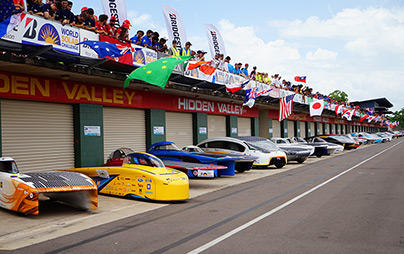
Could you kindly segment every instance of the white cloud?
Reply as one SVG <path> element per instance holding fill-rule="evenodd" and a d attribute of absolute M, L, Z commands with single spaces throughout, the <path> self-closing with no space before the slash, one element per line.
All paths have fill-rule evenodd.
<path fill-rule="evenodd" d="M 335 60 L 336 60 L 338 53 L 336 52 L 320 48 L 318 48 L 314 53 L 311 51 L 310 51 L 306 54 L 306 58 L 307 60 L 316 61 Z"/>
<path fill-rule="evenodd" d="M 284 40 L 278 40 L 266 42 L 257 36 L 253 27 L 247 26 L 237 27 L 228 20 L 221 20 L 219 23 L 219 29 L 224 40 L 227 53 L 232 59 L 232 63 L 238 62 L 249 63 L 251 66 L 256 65 L 259 70 L 271 70 L 274 72 L 280 72 L 285 70 L 283 67 L 285 63 L 299 60 L 301 57 L 298 50 L 290 45 Z"/>
<path fill-rule="evenodd" d="M 371 7 L 363 10 L 357 9 L 345 9 L 335 15 L 331 19 L 322 20 L 316 16 L 310 17 L 304 21 L 299 20 L 291 21 L 273 21 L 269 22 L 270 25 L 278 28 L 281 36 L 287 38 L 322 38 L 337 39 L 345 41 L 345 49 L 366 56 L 389 53 L 404 54 L 404 9 L 395 9 L 375 8 Z"/>

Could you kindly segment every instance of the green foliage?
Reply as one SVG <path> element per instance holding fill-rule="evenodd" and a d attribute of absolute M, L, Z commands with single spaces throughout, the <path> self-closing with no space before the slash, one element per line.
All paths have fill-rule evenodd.
<path fill-rule="evenodd" d="M 342 101 L 346 102 L 348 101 L 348 97 L 347 93 L 344 92 L 339 90 L 337 90 L 333 91 L 333 92 L 329 94 L 329 97 L 337 101 Z"/>
<path fill-rule="evenodd" d="M 404 108 L 401 108 L 401 110 L 394 112 L 393 116 L 389 117 L 389 120 L 394 121 L 398 121 L 400 122 L 400 126 L 399 124 L 398 128 L 403 129 L 404 127 Z M 395 130 L 397 128 L 396 126 Z"/>

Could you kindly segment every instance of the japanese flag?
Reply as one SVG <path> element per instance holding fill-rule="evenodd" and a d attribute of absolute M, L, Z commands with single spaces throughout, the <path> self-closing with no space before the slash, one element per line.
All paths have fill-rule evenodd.
<path fill-rule="evenodd" d="M 314 100 L 314 101 L 310 103 L 310 116 L 321 116 L 322 113 L 324 108 L 324 101 L 322 100 Z"/>

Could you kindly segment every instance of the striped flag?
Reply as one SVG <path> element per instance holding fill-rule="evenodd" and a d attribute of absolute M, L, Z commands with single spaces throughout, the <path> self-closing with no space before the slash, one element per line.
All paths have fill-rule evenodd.
<path fill-rule="evenodd" d="M 291 94 L 293 95 L 289 95 L 280 99 L 279 104 L 279 121 L 281 121 L 285 119 L 292 114 L 293 103 L 293 99 L 295 95 L 296 94 Z"/>

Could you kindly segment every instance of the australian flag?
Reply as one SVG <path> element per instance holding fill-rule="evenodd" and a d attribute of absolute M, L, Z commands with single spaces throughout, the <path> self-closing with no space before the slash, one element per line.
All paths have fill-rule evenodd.
<path fill-rule="evenodd" d="M 77 44 L 78 45 L 83 44 L 87 45 L 93 49 L 99 56 L 100 58 L 109 57 L 121 57 L 125 55 L 133 52 L 132 48 L 130 47 L 120 45 L 108 42 L 98 41 L 84 41 Z"/>
<path fill-rule="evenodd" d="M 306 76 L 296 76 L 295 79 L 296 82 L 301 82 L 306 83 Z"/>
<path fill-rule="evenodd" d="M 12 15 L 19 13 L 20 11 L 16 9 L 13 0 L 1 0 L 0 3 L 0 38 L 4 36 L 10 29 L 9 25 L 12 19 Z"/>

